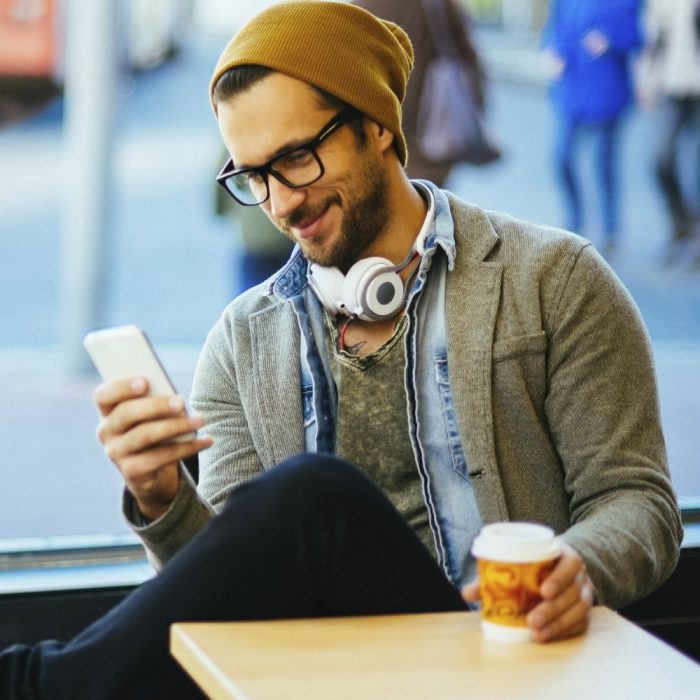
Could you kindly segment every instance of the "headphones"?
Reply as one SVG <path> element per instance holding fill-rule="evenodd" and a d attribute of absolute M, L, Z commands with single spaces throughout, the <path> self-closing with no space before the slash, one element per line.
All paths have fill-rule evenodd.
<path fill-rule="evenodd" d="M 430 202 L 425 220 L 408 255 L 397 266 L 384 257 L 370 257 L 361 259 L 352 266 L 346 276 L 336 267 L 324 267 L 313 263 L 308 267 L 307 277 L 309 286 L 327 311 L 333 315 L 342 314 L 368 321 L 382 321 L 392 319 L 404 305 L 409 289 L 412 275 L 404 282 L 398 273 L 408 266 L 415 257 L 423 254 L 425 240 L 432 223 L 435 206 L 434 198 L 432 192 L 428 191 Z"/>

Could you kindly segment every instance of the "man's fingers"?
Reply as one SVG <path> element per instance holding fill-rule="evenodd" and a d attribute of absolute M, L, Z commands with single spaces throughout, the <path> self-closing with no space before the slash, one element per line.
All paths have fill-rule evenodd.
<path fill-rule="evenodd" d="M 105 416 L 109 415 L 116 405 L 124 401 L 146 395 L 148 388 L 148 384 L 144 377 L 135 376 L 133 377 L 110 381 L 101 384 L 97 386 L 93 393 L 93 399 L 101 415 Z"/>
<path fill-rule="evenodd" d="M 550 600 L 559 595 L 571 585 L 582 570 L 585 574 L 585 565 L 580 555 L 571 547 L 565 543 L 562 543 L 562 553 L 559 560 L 552 571 L 542 584 L 540 588 L 540 593 L 545 600 Z"/>
<path fill-rule="evenodd" d="M 581 633 L 587 628 L 594 597 L 593 585 L 588 575 L 582 558 L 569 545 L 563 545 L 561 558 L 554 570 L 542 585 L 541 590 L 544 600 L 533 609 L 528 616 L 528 624 L 532 631 L 533 640 L 541 642 L 565 638 Z"/>
<path fill-rule="evenodd" d="M 569 637 L 582 632 L 587 628 L 590 610 L 594 599 L 593 585 L 589 577 L 582 557 L 568 544 L 562 543 L 561 556 L 555 567 L 539 588 L 543 599 L 529 614 L 527 620 L 534 640 L 541 642 Z"/>
<path fill-rule="evenodd" d="M 153 396 L 127 400 L 118 404 L 106 415 L 100 420 L 97 430 L 97 436 L 104 445 L 113 437 L 122 435 L 139 425 L 148 423 L 176 416 L 184 416 L 185 404 L 182 398 L 177 396 Z"/>
<path fill-rule="evenodd" d="M 589 623 L 591 606 L 585 599 L 580 599 L 575 605 L 569 608 L 562 614 L 555 618 L 547 625 L 540 628 L 531 628 L 532 640 L 539 642 L 543 642 L 571 637 L 584 632 L 587 628 Z"/>
<path fill-rule="evenodd" d="M 201 416 L 180 416 L 158 420 L 151 420 L 137 425 L 125 433 L 116 435 L 106 442 L 105 451 L 109 459 L 115 462 L 131 455 L 139 454 L 144 451 L 172 440 L 179 435 L 185 434 L 201 428 L 204 424 L 204 420 Z"/>
<path fill-rule="evenodd" d="M 589 589 L 587 576 L 582 569 L 568 587 L 559 593 L 555 598 L 541 602 L 528 614 L 528 624 L 534 629 L 540 629 L 550 625 L 556 619 L 583 600 L 590 606 L 593 597 L 585 591 Z"/>
<path fill-rule="evenodd" d="M 133 489 L 139 492 L 148 490 L 153 484 L 160 469 L 171 464 L 176 464 L 181 460 L 213 445 L 212 437 L 205 436 L 188 442 L 174 443 L 159 446 L 142 453 L 125 458 L 120 464 L 121 471 L 125 479 Z"/>

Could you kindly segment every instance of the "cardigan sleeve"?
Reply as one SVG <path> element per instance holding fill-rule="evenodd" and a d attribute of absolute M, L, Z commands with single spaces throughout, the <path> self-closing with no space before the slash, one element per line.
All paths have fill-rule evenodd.
<path fill-rule="evenodd" d="M 585 560 L 600 601 L 615 608 L 648 594 L 670 574 L 677 562 L 682 530 L 676 496 L 672 487 L 661 426 L 651 344 L 637 307 L 614 273 L 590 245 L 582 248 L 562 289 L 560 299 L 548 322 L 550 327 L 549 384 L 545 405 L 553 441 L 562 461 L 565 487 L 570 500 L 571 526 L 563 537 Z"/>
<path fill-rule="evenodd" d="M 123 512 L 131 527 L 144 543 L 151 563 L 158 569 L 194 537 L 216 513 L 220 512 L 233 489 L 262 471 L 262 465 L 253 445 L 245 414 L 240 401 L 230 329 L 231 319 L 225 314 L 210 332 L 197 364 L 190 403 L 194 411 L 206 417 L 205 431 L 214 438 L 214 445 L 199 454 L 199 482 L 196 486 L 184 467 L 180 469 L 180 488 L 167 512 L 155 521 L 145 522 L 129 492 L 124 493 Z"/>

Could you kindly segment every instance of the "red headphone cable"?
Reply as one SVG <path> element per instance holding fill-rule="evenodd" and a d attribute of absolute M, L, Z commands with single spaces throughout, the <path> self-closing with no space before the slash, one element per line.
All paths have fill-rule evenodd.
<path fill-rule="evenodd" d="M 358 317 L 354 314 L 349 316 L 342 325 L 340 333 L 339 343 L 340 351 L 343 352 L 345 351 L 345 335 L 348 325 Z"/>

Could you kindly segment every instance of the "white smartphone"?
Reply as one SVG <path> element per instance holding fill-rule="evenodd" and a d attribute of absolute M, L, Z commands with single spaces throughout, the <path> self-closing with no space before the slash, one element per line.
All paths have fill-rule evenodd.
<path fill-rule="evenodd" d="M 89 332 L 84 338 L 83 343 L 94 364 L 104 381 L 111 381 L 137 375 L 145 377 L 149 384 L 148 396 L 164 395 L 168 396 L 177 394 L 175 388 L 145 332 L 135 325 L 127 325 Z M 196 438 L 196 431 L 176 437 L 175 441 L 188 441 Z"/>

